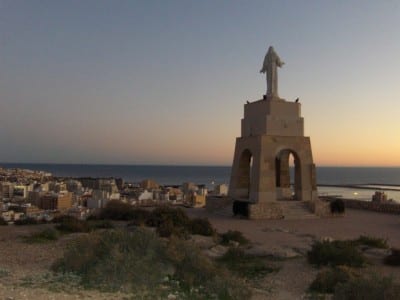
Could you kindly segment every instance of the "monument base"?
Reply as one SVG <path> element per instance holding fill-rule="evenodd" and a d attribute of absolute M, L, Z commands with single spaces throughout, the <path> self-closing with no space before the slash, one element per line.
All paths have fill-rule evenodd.
<path fill-rule="evenodd" d="M 315 171 L 315 166 L 312 159 L 311 145 L 309 137 L 297 136 L 278 136 L 262 135 L 237 138 L 231 176 L 229 192 L 229 196 L 235 199 L 248 199 L 248 201 L 256 204 L 268 203 L 279 200 L 283 198 L 291 198 L 290 181 L 289 154 L 293 154 L 295 162 L 294 183 L 295 183 L 293 199 L 301 201 L 311 201 L 316 199 L 317 191 Z"/>
<path fill-rule="evenodd" d="M 275 202 L 271 202 L 269 203 L 261 203 L 249 204 L 248 211 L 248 218 L 251 219 L 280 219 L 284 218 L 283 210 L 279 203 Z"/>

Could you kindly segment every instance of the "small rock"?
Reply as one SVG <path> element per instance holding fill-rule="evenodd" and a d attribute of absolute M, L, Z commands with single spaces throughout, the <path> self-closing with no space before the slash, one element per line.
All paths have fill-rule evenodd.
<path fill-rule="evenodd" d="M 171 294 L 170 293 L 167 297 L 168 300 L 174 300 L 178 298 L 175 296 L 176 295 Z"/>
<path fill-rule="evenodd" d="M 364 254 L 370 256 L 379 257 L 383 258 L 391 254 L 391 253 L 390 249 L 382 249 L 374 248 L 370 248 L 365 250 L 364 249 Z"/>
<path fill-rule="evenodd" d="M 272 254 L 264 249 L 265 248 L 255 246 L 254 247 L 246 249 L 244 251 L 245 254 L 255 256 L 267 256 Z"/>
<path fill-rule="evenodd" d="M 276 228 L 276 230 L 277 232 L 290 233 L 290 230 L 283 228 Z"/>
<path fill-rule="evenodd" d="M 320 237 L 319 241 L 322 242 L 331 242 L 335 241 L 335 239 L 331 237 L 327 236 L 323 237 Z"/>
<path fill-rule="evenodd" d="M 273 255 L 274 257 L 283 258 L 292 258 L 300 256 L 300 254 L 291 248 L 281 248 L 274 252 Z"/>
<path fill-rule="evenodd" d="M 205 251 L 205 254 L 209 256 L 209 257 L 216 258 L 223 256 L 228 250 L 228 247 L 226 247 L 221 245 L 217 245 Z"/>
<path fill-rule="evenodd" d="M 229 241 L 229 245 L 235 248 L 236 248 L 240 245 L 239 242 L 231 240 Z"/>
<path fill-rule="evenodd" d="M 301 256 L 301 253 L 300 253 L 294 249 L 290 248 L 277 248 L 267 249 L 260 247 L 254 247 L 252 248 L 244 250 L 246 254 L 256 256 L 269 256 L 277 258 L 292 258 L 296 257 Z"/>
<path fill-rule="evenodd" d="M 191 241 L 195 244 L 201 249 L 208 249 L 214 246 L 215 244 L 213 237 L 204 236 L 200 235 L 192 235 L 191 237 Z"/>
<path fill-rule="evenodd" d="M 310 249 L 308 248 L 300 247 L 297 247 L 293 248 L 293 250 L 301 255 L 303 255 L 303 256 L 307 254 Z"/>

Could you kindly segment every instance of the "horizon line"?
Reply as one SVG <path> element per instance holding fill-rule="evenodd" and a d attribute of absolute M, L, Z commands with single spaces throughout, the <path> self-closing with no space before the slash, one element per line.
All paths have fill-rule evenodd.
<path fill-rule="evenodd" d="M 157 164 L 157 163 L 101 163 L 77 163 L 55 162 L 0 162 L 0 168 L 2 164 L 12 164 L 19 165 L 17 164 L 25 165 L 23 164 L 38 165 L 83 165 L 92 166 L 96 165 L 105 166 L 152 166 L 185 167 L 231 167 L 231 165 L 219 164 L 188 164 L 178 163 L 174 164 L 174 163 L 169 164 L 161 163 Z M 347 168 L 400 168 L 400 166 L 374 165 L 326 165 L 320 164 L 322 165 L 316 165 L 317 169 L 319 167 L 330 168 L 328 167 L 336 168 L 334 167 Z"/>

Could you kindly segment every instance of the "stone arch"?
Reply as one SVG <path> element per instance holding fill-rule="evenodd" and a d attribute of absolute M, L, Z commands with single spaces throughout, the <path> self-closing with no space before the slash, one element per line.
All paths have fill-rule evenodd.
<path fill-rule="evenodd" d="M 239 162 L 239 166 L 238 175 L 239 179 L 237 187 L 241 190 L 241 198 L 245 198 L 248 199 L 250 198 L 250 194 L 252 183 L 252 172 L 253 156 L 252 152 L 248 149 L 244 149 L 240 155 Z"/>
<path fill-rule="evenodd" d="M 302 182 L 302 165 L 301 160 L 297 152 L 289 148 L 285 148 L 278 151 L 275 158 L 275 178 L 277 198 L 279 200 L 286 200 L 290 199 L 297 200 L 301 200 Z M 294 164 L 294 195 L 292 194 L 291 183 L 291 171 L 289 161 L 291 156 L 293 156 Z"/>

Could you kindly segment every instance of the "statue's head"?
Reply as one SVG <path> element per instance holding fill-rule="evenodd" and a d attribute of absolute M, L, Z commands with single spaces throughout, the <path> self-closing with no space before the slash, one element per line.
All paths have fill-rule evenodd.
<path fill-rule="evenodd" d="M 270 46 L 268 50 L 269 54 L 270 53 L 274 52 L 274 50 L 273 46 Z"/>

